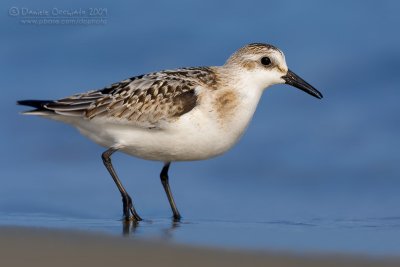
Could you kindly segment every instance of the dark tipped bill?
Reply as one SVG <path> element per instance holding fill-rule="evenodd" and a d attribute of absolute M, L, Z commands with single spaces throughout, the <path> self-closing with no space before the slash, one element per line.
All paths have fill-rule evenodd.
<path fill-rule="evenodd" d="M 287 74 L 284 76 L 282 76 L 282 79 L 284 79 L 286 84 L 292 85 L 293 86 L 315 97 L 319 99 L 323 98 L 322 94 L 316 89 L 297 75 L 293 72 L 290 70 L 288 70 Z"/>

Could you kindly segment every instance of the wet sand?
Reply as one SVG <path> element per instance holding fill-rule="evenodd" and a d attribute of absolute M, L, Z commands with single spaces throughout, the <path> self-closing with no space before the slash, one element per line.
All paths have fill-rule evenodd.
<path fill-rule="evenodd" d="M 227 266 L 231 267 L 240 266 L 277 266 L 281 267 L 292 266 L 300 267 L 305 266 L 309 267 L 318 266 L 346 266 L 359 267 L 378 266 L 382 267 L 389 266 L 400 266 L 400 259 L 374 258 L 355 256 L 333 255 L 306 255 L 283 253 L 236 251 L 219 249 L 203 248 L 152 241 L 134 240 L 127 238 L 110 236 L 83 232 L 54 230 L 35 228 L 11 227 L 0 227 L 0 266 L 39 266 L 43 267 L 84 266 L 139 266 L 143 267 L 150 266 Z"/>

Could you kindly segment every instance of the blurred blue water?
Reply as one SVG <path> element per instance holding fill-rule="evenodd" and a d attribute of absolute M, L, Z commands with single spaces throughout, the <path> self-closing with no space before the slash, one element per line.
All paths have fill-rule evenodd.
<path fill-rule="evenodd" d="M 183 224 L 172 234 L 177 241 L 261 249 L 325 250 L 399 254 L 400 178 L 400 116 L 398 70 L 400 62 L 400 36 L 398 32 L 400 3 L 393 1 L 336 1 L 331 3 L 315 1 L 222 1 L 218 3 L 207 0 L 194 3 L 179 1 L 137 3 L 131 2 L 110 3 L 106 1 L 42 1 L 34 4 L 30 1 L 1 1 L 0 6 L 0 56 L 0 82 L 3 94 L 0 110 L 2 124 L 1 147 L 0 223 L 17 224 L 22 222 L 38 226 L 58 226 L 45 218 L 76 218 L 75 223 L 60 223 L 66 227 L 85 228 L 86 220 L 95 220 L 112 228 L 121 215 L 120 198 L 100 159 L 100 154 L 104 149 L 83 138 L 69 126 L 33 117 L 19 116 L 15 100 L 28 98 L 47 99 L 63 97 L 78 92 L 99 88 L 134 75 L 157 70 L 184 66 L 221 65 L 236 48 L 250 42 L 266 42 L 274 44 L 284 50 L 289 67 L 324 93 L 325 99 L 318 101 L 299 91 L 286 86 L 276 86 L 266 91 L 248 131 L 239 144 L 224 156 L 206 161 L 173 164 L 171 168 L 171 184 L 179 207 L 189 225 Z M 165 219 L 171 213 L 158 178 L 161 163 L 144 161 L 117 154 L 114 161 L 119 174 L 135 201 L 142 217 L 160 220 L 152 226 L 167 226 Z M 97 7 L 108 9 L 107 24 L 94 26 L 22 25 L 20 16 L 7 15 L 11 7 L 38 9 L 71 9 Z M 34 214 L 48 214 L 38 219 Z"/>

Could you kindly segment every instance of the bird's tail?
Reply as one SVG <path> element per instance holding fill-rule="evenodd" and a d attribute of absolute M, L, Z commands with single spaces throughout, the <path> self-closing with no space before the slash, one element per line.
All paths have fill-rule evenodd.
<path fill-rule="evenodd" d="M 51 100 L 21 100 L 16 102 L 18 105 L 29 106 L 35 108 L 35 109 L 22 112 L 22 114 L 31 115 L 48 115 L 54 113 L 53 111 L 46 108 L 46 104 L 47 105 L 54 102 Z"/>

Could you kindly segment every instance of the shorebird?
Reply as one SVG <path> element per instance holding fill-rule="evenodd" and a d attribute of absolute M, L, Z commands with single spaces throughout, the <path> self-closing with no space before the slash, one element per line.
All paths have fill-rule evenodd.
<path fill-rule="evenodd" d="M 164 162 L 160 175 L 161 181 L 169 201 L 175 220 L 179 220 L 181 216 L 175 203 L 169 184 L 168 172 L 171 162 L 202 160 L 221 155 L 233 146 L 240 139 L 252 118 L 264 89 L 276 84 L 290 84 L 321 100 L 322 94 L 307 82 L 288 69 L 283 52 L 272 45 L 261 43 L 252 43 L 241 48 L 231 55 L 223 66 L 181 68 L 162 71 L 136 76 L 111 85 L 103 89 L 77 94 L 58 100 L 23 100 L 16 103 L 35 108 L 22 114 L 36 115 L 70 124 L 75 127 L 85 136 L 107 149 L 102 155 L 103 162 L 121 193 L 123 205 L 123 215 L 125 220 L 140 221 L 141 219 L 134 207 L 132 199 L 127 192 L 118 177 L 111 162 L 111 155 L 118 151 L 143 159 Z"/>

